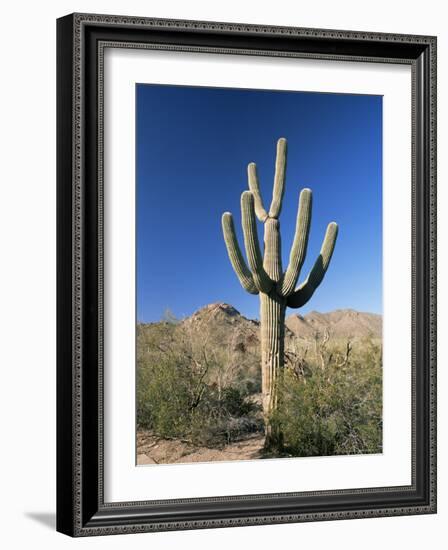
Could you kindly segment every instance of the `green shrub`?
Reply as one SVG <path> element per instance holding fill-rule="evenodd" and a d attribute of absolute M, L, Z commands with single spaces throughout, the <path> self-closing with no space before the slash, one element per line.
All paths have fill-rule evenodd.
<path fill-rule="evenodd" d="M 216 363 L 204 377 L 204 372 L 195 370 L 187 353 L 183 353 L 142 355 L 138 360 L 137 379 L 137 423 L 140 428 L 149 429 L 161 437 L 176 438 L 184 438 L 201 445 L 220 445 L 234 440 L 245 433 L 263 429 L 260 419 L 259 407 L 248 399 L 249 395 L 245 388 L 235 380 L 235 385 L 229 385 L 221 388 L 211 379 L 216 370 L 223 367 Z"/>
<path fill-rule="evenodd" d="M 336 361 L 329 361 L 324 368 L 316 362 L 308 364 L 308 375 L 299 377 L 290 370 L 286 368 L 279 383 L 279 408 L 273 416 L 273 421 L 283 434 L 285 451 L 294 456 L 318 456 L 382 452 L 382 396 L 381 351 L 379 346 L 369 346 L 363 345 L 360 352 L 343 367 L 339 366 Z"/>
<path fill-rule="evenodd" d="M 147 364 L 138 369 L 137 378 L 137 416 L 139 427 L 152 429 L 163 437 L 180 437 L 186 433 L 188 420 L 185 415 L 190 406 L 190 390 L 192 382 L 190 372 L 180 363 L 161 359 L 156 365 Z"/>

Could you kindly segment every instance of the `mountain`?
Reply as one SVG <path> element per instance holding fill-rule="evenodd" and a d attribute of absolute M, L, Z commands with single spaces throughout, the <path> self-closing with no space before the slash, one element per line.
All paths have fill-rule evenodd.
<path fill-rule="evenodd" d="M 259 345 L 259 322 L 245 317 L 231 305 L 222 302 L 210 304 L 196 311 L 189 317 L 181 321 L 180 328 L 192 335 L 200 335 L 202 340 L 206 340 L 210 343 L 214 342 L 219 347 L 229 347 L 238 349 L 243 352 L 250 349 L 257 350 Z"/>
<path fill-rule="evenodd" d="M 353 339 L 367 337 L 378 339 L 382 338 L 382 316 L 377 314 L 356 311 L 352 309 L 341 309 L 326 313 L 313 311 L 303 316 L 299 314 L 288 315 L 285 322 L 286 328 L 285 335 L 286 341 L 296 338 L 307 341 L 314 340 L 316 336 L 324 336 L 327 332 L 332 339 Z M 179 325 L 189 330 L 204 331 L 208 333 L 211 339 L 219 341 L 223 344 L 230 339 L 237 340 L 243 344 L 252 345 L 258 344 L 259 338 L 259 321 L 246 318 L 239 311 L 229 304 L 220 302 L 207 305 L 196 311 L 189 317 L 182 320 Z"/>
<path fill-rule="evenodd" d="M 204 321 L 211 322 L 223 322 L 227 324 L 232 324 L 240 322 L 245 324 L 258 325 L 258 321 L 250 320 L 245 317 L 237 310 L 232 306 L 222 302 L 207 305 L 194 312 L 191 316 L 183 320 L 183 323 L 195 323 Z"/>
<path fill-rule="evenodd" d="M 286 318 L 285 324 L 295 336 L 306 340 L 314 338 L 316 334 L 324 335 L 327 331 L 331 338 L 340 339 L 350 339 L 368 337 L 382 339 L 382 316 L 377 314 L 356 311 L 351 309 L 340 309 L 326 313 L 322 313 L 313 311 L 303 316 L 296 314 L 291 315 Z"/>

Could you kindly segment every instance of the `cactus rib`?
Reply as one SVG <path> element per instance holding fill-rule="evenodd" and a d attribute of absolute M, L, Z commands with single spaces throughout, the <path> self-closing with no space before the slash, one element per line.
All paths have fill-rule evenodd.
<path fill-rule="evenodd" d="M 264 208 L 262 200 L 260 191 L 257 171 L 257 167 L 255 163 L 250 163 L 248 166 L 248 180 L 249 188 L 253 195 L 254 199 L 254 206 L 256 215 L 259 220 L 263 223 L 268 218 L 268 214 Z"/>
<path fill-rule="evenodd" d="M 288 297 L 287 305 L 292 308 L 297 308 L 301 307 L 308 302 L 322 281 L 327 270 L 333 253 L 338 232 L 338 226 L 335 222 L 331 222 L 328 226 L 320 253 L 306 280 Z"/>
<path fill-rule="evenodd" d="M 268 293 L 272 286 L 272 281 L 266 273 L 263 267 L 263 260 L 259 245 L 257 231 L 254 206 L 254 198 L 251 191 L 244 191 L 241 196 L 241 201 L 242 223 L 246 253 L 250 269 L 251 269 L 254 282 L 259 291 Z"/>
<path fill-rule="evenodd" d="M 281 251 L 280 223 L 277 219 L 272 218 L 268 218 L 265 223 L 264 248 L 264 255 L 263 266 L 270 279 L 275 282 L 279 281 L 282 275 Z"/>
<path fill-rule="evenodd" d="M 252 294 L 258 294 L 258 290 L 255 284 L 251 273 L 246 264 L 241 252 L 236 236 L 233 220 L 231 213 L 227 212 L 222 215 L 222 226 L 224 237 L 224 239 L 231 264 L 242 286 L 246 291 Z"/>
<path fill-rule="evenodd" d="M 273 190 L 273 195 L 268 217 L 274 218 L 278 218 L 281 210 L 284 192 L 285 184 L 287 149 L 287 142 L 285 138 L 280 138 L 277 143 L 277 148 L 275 172 Z"/>
<path fill-rule="evenodd" d="M 310 224 L 311 220 L 312 200 L 312 193 L 310 189 L 303 189 L 300 194 L 298 211 L 294 238 L 290 253 L 289 263 L 286 272 L 277 286 L 278 293 L 283 296 L 289 296 L 294 290 L 304 261 L 307 248 Z"/>

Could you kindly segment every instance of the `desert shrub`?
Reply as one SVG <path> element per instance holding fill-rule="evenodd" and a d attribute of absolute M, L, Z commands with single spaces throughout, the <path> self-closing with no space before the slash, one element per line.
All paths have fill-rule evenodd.
<path fill-rule="evenodd" d="M 247 394 L 242 389 L 231 386 L 226 388 L 222 391 L 221 398 L 219 402 L 219 406 L 223 411 L 223 412 L 229 416 L 244 416 L 250 414 L 254 409 L 254 404 L 246 400 Z"/>
<path fill-rule="evenodd" d="M 238 387 L 229 386 L 217 393 L 216 386 L 208 386 L 192 420 L 192 432 L 194 440 L 202 444 L 218 444 L 234 441 L 251 432 L 263 431 L 263 423 L 260 407 L 248 399 L 248 394 Z"/>
<path fill-rule="evenodd" d="M 196 335 L 186 334 L 169 323 L 161 325 L 155 325 L 137 335 L 139 339 L 137 362 L 137 423 L 140 428 L 148 429 L 162 437 L 187 439 L 197 444 L 206 445 L 219 445 L 236 439 L 245 433 L 262 429 L 260 407 L 249 399 L 252 387 L 247 382 L 247 378 L 241 377 L 241 369 L 234 368 L 225 357 L 209 345 L 205 347 Z"/>
<path fill-rule="evenodd" d="M 151 430 L 162 437 L 185 438 L 202 445 L 217 444 L 232 441 L 242 434 L 262 428 L 256 418 L 257 406 L 246 399 L 247 395 L 237 387 L 226 387 L 218 393 L 216 386 L 202 381 L 202 387 L 198 388 L 198 381 L 187 366 L 171 361 L 160 362 L 139 369 L 137 388 L 137 416 L 139 426 Z"/>
<path fill-rule="evenodd" d="M 343 367 L 337 360 L 337 350 L 334 346 L 325 361 L 311 360 L 307 364 L 307 376 L 299 376 L 290 369 L 285 369 L 279 383 L 279 406 L 272 421 L 279 426 L 283 434 L 285 451 L 295 456 L 317 456 L 382 452 L 382 396 L 381 349 L 379 345 L 371 342 L 357 342 L 352 357 Z"/>
<path fill-rule="evenodd" d="M 152 429 L 162 436 L 177 437 L 185 434 L 188 420 L 185 416 L 185 412 L 189 409 L 191 400 L 191 375 L 182 363 L 173 360 L 169 361 L 160 359 L 156 364 L 147 364 L 138 369 L 137 380 L 137 413 L 138 423 L 140 427 Z"/>
<path fill-rule="evenodd" d="M 254 376 L 250 377 L 242 378 L 239 383 L 240 388 L 248 395 L 252 395 L 256 394 L 261 393 L 262 389 L 261 376 Z M 261 371 L 260 367 L 258 370 Z"/>

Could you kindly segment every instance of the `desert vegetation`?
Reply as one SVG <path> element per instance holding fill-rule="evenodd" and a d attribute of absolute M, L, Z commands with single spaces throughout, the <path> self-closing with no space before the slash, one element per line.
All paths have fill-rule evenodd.
<path fill-rule="evenodd" d="M 246 340 L 244 327 L 208 323 L 206 319 L 194 317 L 181 323 L 170 321 L 138 327 L 137 415 L 139 427 L 152 430 L 160 436 L 185 439 L 195 444 L 208 445 L 222 444 L 234 440 L 242 434 L 260 430 L 264 426 L 258 414 L 259 404 L 251 397 L 260 393 L 261 383 L 256 352 Z"/>
<path fill-rule="evenodd" d="M 282 450 L 264 448 L 265 417 L 262 406 L 262 383 L 259 359 L 259 323 L 242 317 L 231 305 L 213 303 L 180 322 L 171 315 L 159 323 L 137 325 L 137 424 L 140 441 L 149 438 L 154 448 L 169 440 L 172 449 L 185 447 L 184 454 L 193 456 L 196 449 L 216 449 L 215 455 L 200 454 L 201 460 L 229 459 L 229 455 L 220 455 L 220 450 L 236 448 L 233 458 L 288 456 L 316 456 L 382 452 L 382 382 L 380 318 L 372 321 L 355 312 L 342 312 L 339 317 L 321 319 L 318 314 L 308 317 L 292 316 L 285 322 L 285 363 L 278 380 L 278 405 L 269 420 L 283 436 Z M 241 443 L 252 439 L 259 448 L 256 454 L 245 455 Z M 171 451 L 163 457 L 162 462 L 183 461 L 182 456 Z"/>

